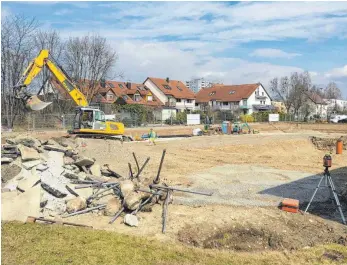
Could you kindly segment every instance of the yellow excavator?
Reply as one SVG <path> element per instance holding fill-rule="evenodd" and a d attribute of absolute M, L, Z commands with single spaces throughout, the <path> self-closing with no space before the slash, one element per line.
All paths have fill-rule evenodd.
<path fill-rule="evenodd" d="M 106 121 L 104 112 L 94 107 L 89 106 L 88 102 L 85 96 L 71 80 L 68 75 L 63 69 L 63 68 L 54 63 L 53 59 L 49 59 L 49 50 L 41 50 L 38 56 L 31 62 L 14 88 L 15 97 L 23 100 L 28 109 L 36 111 L 44 109 L 53 102 L 43 102 L 36 95 L 32 95 L 27 91 L 27 87 L 31 84 L 32 80 L 39 74 L 42 69 L 46 66 L 55 78 L 64 88 L 77 105 L 73 125 L 73 129 L 69 133 L 77 134 L 84 137 L 107 136 L 113 138 L 122 138 L 124 134 L 124 124 L 118 122 Z"/>

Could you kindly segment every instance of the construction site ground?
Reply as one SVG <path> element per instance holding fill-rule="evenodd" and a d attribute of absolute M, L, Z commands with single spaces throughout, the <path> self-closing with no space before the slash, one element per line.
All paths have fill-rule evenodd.
<path fill-rule="evenodd" d="M 279 210 L 277 206 L 283 198 L 295 198 L 300 200 L 301 209 L 305 206 L 313 192 L 323 172 L 322 157 L 328 152 L 317 149 L 310 140 L 310 136 L 323 137 L 338 137 L 347 133 L 347 125 L 321 124 L 289 124 L 283 123 L 274 125 L 268 124 L 252 124 L 252 129 L 260 130 L 260 134 L 234 135 L 221 135 L 201 136 L 178 139 L 169 139 L 158 141 L 155 146 L 149 146 L 148 142 L 125 142 L 97 139 L 79 139 L 86 144 L 79 147 L 80 154 L 95 158 L 99 164 L 109 164 L 124 176 L 128 174 L 128 162 L 133 162 L 132 152 L 135 152 L 141 165 L 150 156 L 150 160 L 142 175 L 152 180 L 156 175 L 163 149 L 167 150 L 161 176 L 167 185 L 212 193 L 212 197 L 175 192 L 173 204 L 169 209 L 166 235 L 161 233 L 162 217 L 162 206 L 155 205 L 151 213 L 139 212 L 139 226 L 135 228 L 122 225 L 119 219 L 110 226 L 108 217 L 90 213 L 66 218 L 66 221 L 90 225 L 97 229 L 113 231 L 123 234 L 140 236 L 165 242 L 182 244 L 196 247 L 243 251 L 287 250 L 300 249 L 324 244 L 335 243 L 347 245 L 347 228 L 341 224 L 339 214 L 334 207 L 319 208 L 325 204 L 329 194 L 325 188 L 318 192 L 312 207 L 312 214 L 289 213 Z M 340 192 L 347 180 L 347 151 L 340 155 L 332 154 L 333 163 L 331 174 L 337 188 Z M 155 128 L 159 135 L 191 134 L 193 127 L 179 126 Z M 33 132 L 36 138 L 47 138 L 61 136 L 65 132 L 47 132 L 41 133 Z M 127 134 L 138 135 L 149 132 L 147 128 L 125 130 Z M 347 212 L 346 203 L 342 201 L 345 214 Z M 3 138 L 9 136 L 4 133 Z"/>

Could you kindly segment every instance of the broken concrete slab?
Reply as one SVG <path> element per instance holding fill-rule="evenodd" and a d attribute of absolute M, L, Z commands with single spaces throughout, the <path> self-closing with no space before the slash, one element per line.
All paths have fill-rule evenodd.
<path fill-rule="evenodd" d="M 17 146 L 21 154 L 22 160 L 22 161 L 26 161 L 39 160 L 40 158 L 39 154 L 35 149 L 27 147 L 21 144 Z"/>
<path fill-rule="evenodd" d="M 36 170 L 40 171 L 44 171 L 48 169 L 48 168 L 47 164 L 40 164 L 36 166 Z"/>
<path fill-rule="evenodd" d="M 74 159 L 68 156 L 65 156 L 64 159 L 64 165 L 70 165 L 74 164 L 75 160 L 74 162 Z"/>
<path fill-rule="evenodd" d="M 66 211 L 69 213 L 71 213 L 79 211 L 85 209 L 87 207 L 86 200 L 84 198 L 80 197 L 76 197 L 76 198 L 69 200 L 66 205 Z"/>
<path fill-rule="evenodd" d="M 84 156 L 79 156 L 81 157 L 78 157 L 74 163 L 76 165 L 82 167 L 82 166 L 86 166 L 86 167 L 90 166 L 94 164 L 94 159 L 89 158 Z"/>
<path fill-rule="evenodd" d="M 13 162 L 13 158 L 5 157 L 1 157 L 1 164 L 8 164 L 12 162 Z"/>
<path fill-rule="evenodd" d="M 24 135 L 18 135 L 18 136 L 14 138 L 10 138 L 6 139 L 6 141 L 7 143 L 15 145 L 22 144 L 28 147 L 39 147 L 41 146 L 41 142 L 35 138 L 30 136 Z"/>
<path fill-rule="evenodd" d="M 100 177 L 101 175 L 101 166 L 99 164 L 95 164 L 95 162 L 90 168 L 91 173 L 92 175 Z"/>
<path fill-rule="evenodd" d="M 138 220 L 137 216 L 129 214 L 126 214 L 124 218 L 124 223 L 128 225 L 133 227 L 137 227 L 138 225 Z"/>
<path fill-rule="evenodd" d="M 57 198 L 51 194 L 46 192 L 44 192 L 41 198 L 41 206 L 45 205 L 44 206 L 44 211 L 52 211 L 57 213 L 58 214 L 62 214 L 66 211 L 66 207 L 65 198 L 64 199 L 60 198 Z"/>
<path fill-rule="evenodd" d="M 1 216 L 2 220 L 10 221 L 15 220 L 25 222 L 28 216 L 38 216 L 40 212 L 40 188 L 39 184 L 26 192 L 14 197 L 11 199 L 2 200 L 2 205 L 1 209 L 2 213 Z"/>
<path fill-rule="evenodd" d="M 40 180 L 40 176 L 36 173 L 36 169 L 34 167 L 33 170 L 29 171 L 31 173 L 28 173 L 29 177 L 27 177 L 19 181 L 18 184 L 17 188 L 22 191 L 26 192 L 31 188 L 38 184 Z M 26 169 L 25 171 L 27 171 Z"/>
<path fill-rule="evenodd" d="M 73 184 L 69 183 L 71 184 L 67 184 L 68 187 L 76 193 L 79 195 L 77 196 L 84 197 L 82 198 L 86 199 L 92 195 L 93 193 L 93 189 L 91 188 L 75 189 L 76 186 L 80 186 L 82 184 Z"/>
<path fill-rule="evenodd" d="M 66 179 L 65 182 L 63 177 L 59 175 L 54 175 L 51 171 L 51 167 L 50 169 L 45 171 L 41 173 L 41 185 L 44 190 L 45 190 L 49 193 L 58 198 L 63 198 L 67 196 L 68 192 L 64 185 L 66 185 L 68 181 Z"/>
<path fill-rule="evenodd" d="M 63 176 L 69 179 L 79 179 L 79 174 L 77 174 L 70 170 L 66 169 L 63 174 Z"/>
<path fill-rule="evenodd" d="M 42 147 L 46 150 L 51 151 L 61 152 L 64 153 L 69 150 L 65 147 L 64 147 L 57 145 L 44 145 L 44 147 Z"/>
<path fill-rule="evenodd" d="M 118 212 L 119 211 L 121 207 L 121 203 L 119 199 L 114 197 L 110 199 L 109 199 L 107 203 L 106 207 L 104 211 L 104 215 L 109 216 L 114 216 L 116 212 Z"/>
<path fill-rule="evenodd" d="M 43 162 L 40 160 L 34 160 L 32 161 L 23 162 L 22 165 L 23 168 L 29 170 L 34 167 L 37 166 Z"/>
<path fill-rule="evenodd" d="M 123 195 L 123 197 L 125 197 L 134 191 L 134 183 L 130 180 L 123 180 L 125 181 L 120 181 L 120 188 Z"/>
<path fill-rule="evenodd" d="M 87 174 L 83 172 L 79 172 L 78 175 L 78 179 L 81 180 L 86 180 L 87 176 Z"/>

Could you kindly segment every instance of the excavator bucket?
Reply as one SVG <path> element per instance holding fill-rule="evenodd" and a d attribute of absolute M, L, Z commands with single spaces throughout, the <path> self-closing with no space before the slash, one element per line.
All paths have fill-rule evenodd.
<path fill-rule="evenodd" d="M 39 99 L 36 95 L 32 95 L 26 102 L 26 107 L 31 110 L 36 111 L 37 111 L 41 110 L 45 108 L 53 102 L 44 102 Z"/>

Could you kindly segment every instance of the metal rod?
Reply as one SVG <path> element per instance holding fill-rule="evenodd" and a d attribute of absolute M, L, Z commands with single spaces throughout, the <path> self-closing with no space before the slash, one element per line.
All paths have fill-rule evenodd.
<path fill-rule="evenodd" d="M 151 195 L 151 196 L 147 198 L 144 202 L 142 202 L 136 210 L 135 210 L 130 214 L 136 215 L 138 211 L 139 212 L 142 208 L 142 207 L 148 203 L 155 195 Z"/>
<path fill-rule="evenodd" d="M 337 205 L 337 207 L 340 213 L 343 224 L 347 225 L 346 224 L 346 221 L 343 213 L 341 205 L 336 192 L 334 184 L 330 175 L 330 173 L 327 177 L 330 184 L 331 189 L 336 203 Z"/>
<path fill-rule="evenodd" d="M 140 182 L 140 175 L 143 170 L 148 162 L 149 162 L 150 158 L 151 157 L 148 157 L 139 171 L 136 176 L 136 179 L 137 177 Z"/>
<path fill-rule="evenodd" d="M 120 215 L 125 209 L 125 207 L 122 207 L 115 215 L 110 221 L 109 224 L 112 224 Z"/>
<path fill-rule="evenodd" d="M 168 208 L 169 199 L 171 192 L 171 190 L 169 190 L 168 189 L 167 194 L 163 207 L 163 220 L 162 233 L 165 233 L 166 231 L 167 216 Z"/>
<path fill-rule="evenodd" d="M 135 153 L 133 151 L 133 156 L 137 167 L 137 171 L 138 173 L 140 169 L 139 166 Z"/>
<path fill-rule="evenodd" d="M 129 162 L 128 165 L 130 174 L 130 178 L 132 181 L 134 177 L 133 174 L 132 170 L 131 165 Z"/>
<path fill-rule="evenodd" d="M 153 195 L 159 195 L 159 196 L 163 194 L 161 193 L 155 193 L 155 192 L 142 189 L 138 188 L 140 189 L 136 189 L 136 191 L 139 191 L 152 194 Z"/>
<path fill-rule="evenodd" d="M 111 186 L 105 189 L 94 194 L 87 198 L 87 201 L 89 201 L 93 199 L 99 195 L 109 190 L 114 188 L 115 186 L 116 188 L 116 185 L 112 185 L 114 186 Z"/>
<path fill-rule="evenodd" d="M 318 190 L 321 184 L 321 183 L 325 177 L 325 173 L 322 178 L 320 180 L 310 200 L 304 212 L 306 213 L 308 210 Z"/>
<path fill-rule="evenodd" d="M 91 184 L 102 183 L 104 182 L 97 181 L 83 180 L 72 180 L 71 182 L 75 184 Z"/>
<path fill-rule="evenodd" d="M 79 211 L 63 216 L 61 217 L 63 218 L 70 217 L 72 216 L 81 214 L 89 212 L 93 210 L 105 208 L 106 206 L 106 204 L 101 204 L 103 205 L 99 205 L 94 207 Z"/>
<path fill-rule="evenodd" d="M 152 184 L 153 185 L 148 185 L 151 187 L 149 188 L 160 189 L 173 190 L 178 191 L 190 193 L 203 195 L 208 196 L 212 196 L 213 193 L 211 192 L 212 193 L 207 193 L 195 191 L 192 191 L 184 189 L 177 188 L 171 187 L 169 187 Z"/>
<path fill-rule="evenodd" d="M 53 223 L 59 223 L 58 221 L 47 219 L 39 217 L 28 216 L 28 218 L 36 219 L 34 220 L 37 221 L 41 221 Z M 62 224 L 70 225 L 74 226 L 78 226 L 85 227 L 94 228 L 91 226 L 80 224 L 68 222 L 62 222 Z"/>
<path fill-rule="evenodd" d="M 158 170 L 157 176 L 156 177 L 153 182 L 155 184 L 159 184 L 160 180 L 160 175 L 162 167 L 162 166 L 166 152 L 166 149 L 164 149 L 162 155 L 160 163 Z"/>

